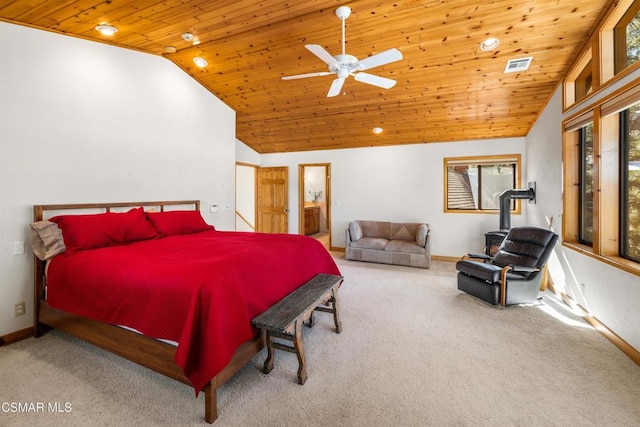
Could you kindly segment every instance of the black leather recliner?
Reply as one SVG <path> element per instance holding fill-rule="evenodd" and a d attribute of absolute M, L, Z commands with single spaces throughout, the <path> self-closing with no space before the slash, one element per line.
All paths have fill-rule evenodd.
<path fill-rule="evenodd" d="M 542 276 L 541 271 L 548 259 L 559 236 L 548 230 L 527 226 L 511 228 L 493 258 L 486 255 L 469 255 L 455 264 L 458 272 L 458 289 L 482 299 L 491 304 L 511 305 L 537 301 Z"/>

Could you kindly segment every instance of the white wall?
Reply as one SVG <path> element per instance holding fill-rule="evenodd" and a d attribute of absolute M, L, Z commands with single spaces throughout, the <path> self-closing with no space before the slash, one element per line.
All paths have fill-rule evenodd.
<path fill-rule="evenodd" d="M 204 218 L 219 229 L 234 229 L 235 113 L 172 63 L 161 57 L 0 22 L 0 335 L 32 326 L 33 306 L 32 256 L 28 242 L 33 204 L 201 199 Z M 27 315 L 13 317 L 13 304 L 26 300 Z M 15 241 L 27 241 L 26 255 L 12 255 Z M 206 209 L 211 202 L 232 208 L 213 214 Z"/>
<path fill-rule="evenodd" d="M 241 140 L 236 139 L 236 161 L 238 162 L 245 163 L 258 166 L 260 163 L 260 154 L 245 144 Z"/>
<path fill-rule="evenodd" d="M 256 178 L 256 167 L 244 165 L 236 165 L 236 214 L 235 231 L 255 231 L 256 224 L 255 219 L 255 198 L 256 190 L 255 186 Z"/>
<path fill-rule="evenodd" d="M 550 271 L 554 284 L 585 308 L 595 317 L 636 349 L 640 349 L 640 278 L 563 246 L 558 245 L 550 263 Z M 562 133 L 561 122 L 563 118 L 561 93 L 558 89 L 527 137 L 527 162 L 529 179 L 537 182 L 538 204 L 527 206 L 527 217 L 530 223 L 542 227 L 548 227 L 548 218 L 553 218 L 553 229 L 562 237 Z"/>
<path fill-rule="evenodd" d="M 451 143 L 435 143 L 381 147 L 272 154 L 261 155 L 261 166 L 289 166 L 289 233 L 298 233 L 298 164 L 315 163 L 331 163 L 332 233 L 332 246 L 343 247 L 345 239 L 344 231 L 351 220 L 425 221 L 430 224 L 432 236 L 432 253 L 437 255 L 458 257 L 468 252 L 478 252 L 484 247 L 484 232 L 499 229 L 499 219 L 497 214 L 483 214 L 479 215 L 444 213 L 443 187 L 444 183 L 443 162 L 444 157 L 455 157 L 502 154 L 522 154 L 524 163 L 525 138 L 507 138 Z M 512 215 L 512 225 L 524 224 L 527 218 L 523 215 Z"/>

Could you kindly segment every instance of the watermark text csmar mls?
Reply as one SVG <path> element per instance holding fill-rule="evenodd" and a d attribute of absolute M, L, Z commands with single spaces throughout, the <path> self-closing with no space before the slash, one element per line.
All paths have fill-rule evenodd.
<path fill-rule="evenodd" d="M 73 411 L 72 402 L 2 402 L 0 405 L 0 413 L 68 413 Z"/>

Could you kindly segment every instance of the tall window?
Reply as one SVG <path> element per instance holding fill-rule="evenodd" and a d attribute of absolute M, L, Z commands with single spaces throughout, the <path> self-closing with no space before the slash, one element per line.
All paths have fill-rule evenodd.
<path fill-rule="evenodd" d="M 499 210 L 499 197 L 502 192 L 510 189 L 517 188 L 518 183 L 520 159 L 519 155 L 510 156 L 463 158 L 445 158 L 445 211 L 452 212 L 458 212 L 495 211 Z M 519 212 L 518 206 L 513 199 L 511 209 Z"/>
<path fill-rule="evenodd" d="M 593 123 L 592 123 L 579 129 L 580 181 L 580 185 L 579 201 L 580 205 L 579 224 L 579 241 L 584 244 L 593 245 L 593 176 L 594 168 L 593 137 Z"/>
<path fill-rule="evenodd" d="M 636 104 L 621 112 L 620 136 L 621 146 L 620 186 L 621 190 L 621 226 L 620 230 L 621 236 L 621 256 L 633 260 L 640 262 L 640 104 Z"/>

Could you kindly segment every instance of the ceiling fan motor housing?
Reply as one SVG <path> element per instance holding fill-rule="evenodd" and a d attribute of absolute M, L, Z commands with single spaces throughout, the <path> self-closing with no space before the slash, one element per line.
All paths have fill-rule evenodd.
<path fill-rule="evenodd" d="M 329 64 L 329 70 L 333 73 L 337 73 L 339 78 L 346 78 L 352 71 L 356 71 L 359 67 L 357 67 L 358 60 L 355 56 L 347 54 L 339 54 L 334 57 L 336 61 L 335 63 Z"/>

